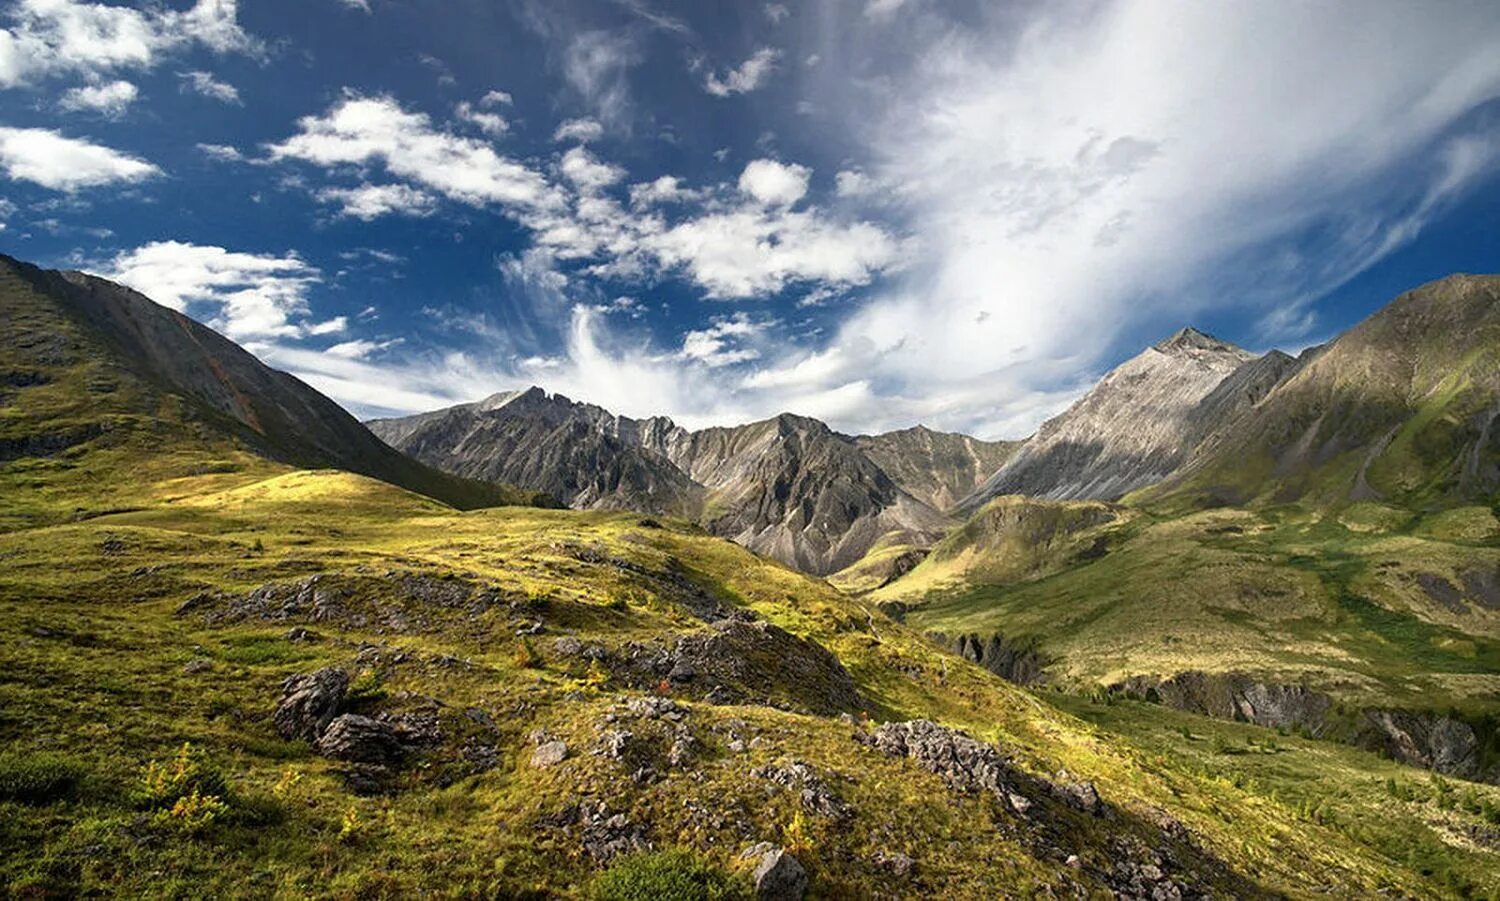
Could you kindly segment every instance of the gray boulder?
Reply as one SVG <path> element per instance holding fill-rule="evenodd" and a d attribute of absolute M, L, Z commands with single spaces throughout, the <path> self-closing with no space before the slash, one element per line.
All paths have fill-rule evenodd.
<path fill-rule="evenodd" d="M 319 752 L 325 756 L 343 761 L 366 764 L 387 765 L 397 762 L 405 752 L 405 747 L 396 728 L 388 722 L 353 714 L 345 714 L 332 719 L 317 743 Z"/>
<path fill-rule="evenodd" d="M 282 696 L 273 716 L 273 721 L 279 735 L 288 740 L 305 740 L 316 744 L 337 715 L 347 694 L 350 679 L 344 670 L 332 667 L 311 673 L 291 676 L 282 682 Z"/>
<path fill-rule="evenodd" d="M 805 869 L 795 857 L 781 849 L 773 849 L 764 853 L 754 872 L 757 898 L 761 901 L 801 901 L 807 890 L 809 878 Z"/>

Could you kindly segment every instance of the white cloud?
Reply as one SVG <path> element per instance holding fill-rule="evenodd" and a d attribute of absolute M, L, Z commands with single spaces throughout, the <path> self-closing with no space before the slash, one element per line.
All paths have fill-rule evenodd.
<path fill-rule="evenodd" d="M 557 142 L 574 141 L 581 143 L 587 143 L 600 139 L 603 134 L 603 127 L 597 121 L 586 119 L 569 119 L 560 124 L 554 133 L 553 140 Z"/>
<path fill-rule="evenodd" d="M 308 312 L 305 292 L 321 278 L 319 271 L 292 253 L 280 256 L 229 251 L 221 247 L 169 241 L 152 243 L 121 253 L 97 270 L 101 276 L 126 285 L 173 309 L 189 312 L 194 304 L 208 308 L 207 323 L 235 340 L 289 338 L 311 333 L 304 320 Z"/>
<path fill-rule="evenodd" d="M 679 355 L 681 359 L 699 362 L 711 369 L 721 368 L 758 359 L 761 355 L 758 349 L 741 343 L 746 339 L 752 339 L 763 334 L 773 323 L 752 321 L 747 313 L 739 312 L 730 317 L 719 318 L 706 329 L 688 331 L 684 336 Z"/>
<path fill-rule="evenodd" d="M 199 152 L 211 159 L 220 162 L 238 162 L 243 160 L 243 156 L 237 148 L 227 145 L 207 143 L 200 143 L 195 145 Z"/>
<path fill-rule="evenodd" d="M 873 186 L 872 180 L 863 172 L 859 170 L 844 170 L 837 173 L 835 178 L 836 192 L 840 197 L 856 197 L 868 193 Z"/>
<path fill-rule="evenodd" d="M 773 24 L 779 24 L 790 15 L 790 10 L 785 4 L 779 3 L 766 3 L 763 9 L 766 16 Z"/>
<path fill-rule="evenodd" d="M 498 90 L 489 90 L 481 99 L 479 103 L 480 107 L 491 108 L 498 106 L 508 106 L 513 105 L 513 98 L 511 94 L 507 92 Z"/>
<path fill-rule="evenodd" d="M 222 103 L 233 105 L 241 105 L 241 99 L 238 91 L 233 85 L 220 81 L 211 73 L 199 70 L 179 73 L 183 89 Z"/>
<path fill-rule="evenodd" d="M 710 73 L 705 80 L 704 89 L 709 93 L 717 97 L 724 97 L 751 92 L 759 88 L 772 72 L 781 55 L 779 51 L 772 48 L 761 48 L 737 68 L 731 70 L 722 77 L 715 73 Z"/>
<path fill-rule="evenodd" d="M 875 275 L 899 262 L 898 244 L 878 226 L 863 222 L 846 225 L 830 222 L 813 211 L 764 210 L 750 208 L 707 214 L 678 224 L 643 241 L 666 268 L 680 267 L 713 298 L 727 299 L 773 294 L 794 282 L 810 281 L 843 286 L 867 284 Z"/>
<path fill-rule="evenodd" d="M 356 339 L 335 344 L 325 349 L 324 353 L 339 358 L 351 360 L 362 360 L 377 352 L 400 343 L 400 339 L 395 339 L 384 341 L 374 341 L 363 339 Z"/>
<path fill-rule="evenodd" d="M 429 215 L 436 210 L 437 201 L 431 194 L 402 184 L 364 184 L 351 188 L 326 188 L 318 191 L 316 197 L 321 202 L 339 206 L 341 217 L 355 218 L 368 222 L 385 215 L 394 214 L 420 217 Z"/>
<path fill-rule="evenodd" d="M 106 83 L 80 86 L 66 91 L 58 103 L 61 108 L 68 111 L 94 112 L 113 119 L 121 118 L 139 95 L 138 88 L 133 83 L 121 80 Z"/>
<path fill-rule="evenodd" d="M 346 316 L 339 315 L 324 321 L 306 325 L 304 329 L 305 334 L 312 336 L 323 336 L 342 333 L 348 329 L 348 320 Z"/>
<path fill-rule="evenodd" d="M 461 102 L 456 106 L 455 113 L 460 120 L 468 122 L 476 126 L 487 135 L 497 138 L 505 134 L 509 129 L 509 123 L 501 115 L 491 112 L 485 112 L 476 108 L 468 102 Z"/>
<path fill-rule="evenodd" d="M 774 206 L 790 206 L 806 195 L 811 171 L 806 167 L 794 164 L 784 164 L 773 160 L 759 159 L 748 163 L 739 179 L 739 189 L 761 203 Z"/>
<path fill-rule="evenodd" d="M 325 116 L 308 116 L 299 121 L 300 133 L 269 148 L 272 159 L 295 159 L 325 167 L 382 165 L 393 175 L 415 182 L 427 190 L 475 207 L 495 203 L 511 209 L 537 209 L 555 205 L 560 201 L 544 177 L 521 163 L 498 154 L 488 143 L 437 129 L 426 114 L 407 112 L 391 98 L 348 96 L 333 107 Z"/>
<path fill-rule="evenodd" d="M 372 12 L 370 5 L 369 0 L 336 0 L 342 5 L 347 8 L 361 11 L 367 14 Z"/>
<path fill-rule="evenodd" d="M 16 0 L 10 10 L 11 27 L 0 29 L 0 88 L 11 88 L 61 74 L 82 74 L 97 77 L 127 69 L 146 70 L 160 63 L 164 54 L 198 44 L 218 53 L 234 52 L 260 53 L 260 44 L 237 25 L 237 0 L 199 0 L 187 10 L 177 11 L 153 5 L 141 8 L 66 0 Z"/>
<path fill-rule="evenodd" d="M 868 18 L 879 20 L 889 18 L 906 5 L 907 0 L 868 0 L 865 6 L 864 13 Z"/>
<path fill-rule="evenodd" d="M 561 173 L 582 192 L 594 192 L 620 181 L 625 175 L 624 170 L 617 166 L 602 163 L 582 147 L 574 147 L 565 153 L 560 164 Z"/>
<path fill-rule="evenodd" d="M 657 204 L 668 203 L 698 198 L 699 193 L 684 188 L 681 183 L 681 179 L 675 176 L 661 176 L 653 181 L 631 185 L 629 192 L 632 207 L 645 207 Z"/>
<path fill-rule="evenodd" d="M 68 192 L 115 183 L 136 183 L 160 174 L 160 170 L 151 163 L 106 147 L 67 137 L 55 131 L 44 129 L 24 129 L 0 127 L 0 167 L 10 179 L 29 181 L 53 190 Z"/>

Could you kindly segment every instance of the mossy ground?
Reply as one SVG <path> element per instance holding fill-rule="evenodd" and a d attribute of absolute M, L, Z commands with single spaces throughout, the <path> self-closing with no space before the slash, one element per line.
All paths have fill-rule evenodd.
<path fill-rule="evenodd" d="M 599 873 L 574 834 L 540 825 L 545 818 L 583 799 L 601 800 L 642 826 L 657 848 L 683 847 L 742 881 L 741 849 L 756 840 L 796 846 L 821 897 L 862 897 L 890 891 L 962 897 L 1026 896 L 1055 881 L 1063 867 L 1026 844 L 1024 827 L 989 798 L 955 794 L 935 775 L 864 749 L 844 721 L 755 705 L 717 706 L 684 700 L 698 748 L 692 766 L 649 784 L 635 784 L 617 762 L 592 754 L 604 716 L 636 692 L 552 651 L 550 642 L 565 633 L 612 646 L 702 627 L 682 607 L 647 590 L 628 569 L 586 562 L 602 554 L 648 570 L 686 572 L 703 590 L 828 647 L 843 661 L 879 719 L 931 718 L 999 743 L 1028 771 L 1090 779 L 1127 818 L 1123 824 L 1077 818 L 1068 836 L 1088 866 L 1108 864 L 1106 834 L 1167 811 L 1188 826 L 1206 851 L 1266 890 L 1301 895 L 1326 887 L 1349 897 L 1390 890 L 1421 896 L 1452 895 L 1455 885 L 1427 877 L 1379 841 L 1310 819 L 1299 804 L 1205 771 L 1193 757 L 1151 745 L 1149 733 L 1120 737 L 931 647 L 915 632 L 827 586 L 680 523 L 653 528 L 632 515 L 503 508 L 463 514 L 373 480 L 332 472 L 279 472 L 264 478 L 213 473 L 140 486 L 134 510 L 0 534 L 0 730 L 10 755 L 65 764 L 71 779 L 42 798 L 0 798 L 0 879 L 17 895 L 117 894 L 142 897 L 583 895 Z M 270 719 L 283 677 L 327 665 L 353 666 L 359 648 L 372 645 L 406 662 L 373 665 L 361 683 L 378 698 L 438 698 L 447 710 L 480 709 L 496 722 L 502 754 L 497 768 L 449 782 L 415 764 L 390 797 L 357 797 L 343 785 L 338 765 L 276 735 Z M 473 580 L 527 601 L 547 626 L 524 655 L 506 621 L 431 610 L 410 630 L 392 630 L 372 614 L 365 625 L 305 623 L 325 636 L 316 644 L 290 641 L 287 622 L 208 622 L 176 610 L 205 590 L 240 594 L 262 584 L 322 572 L 375 576 L 408 573 Z M 152 761 L 171 762 L 185 743 L 202 751 L 222 775 L 225 809 L 212 817 L 155 808 L 141 798 L 142 774 Z M 806 815 L 793 792 L 773 790 L 750 770 L 791 758 L 815 767 L 856 814 L 847 822 Z M 1373 757 L 1339 749 L 1347 768 L 1330 770 L 1320 784 L 1330 796 L 1350 790 L 1347 810 L 1376 818 L 1384 802 L 1349 786 L 1392 769 Z M 1494 863 L 1493 851 L 1454 843 L 1444 871 L 1463 875 L 1474 894 L 1500 891 L 1480 876 Z M 529 766 L 536 729 L 566 739 L 574 753 L 553 769 Z M 877 852 L 906 854 L 918 862 L 914 881 L 898 885 L 873 862 Z M 761 738 L 743 753 L 730 749 L 732 733 Z M 372 612 L 391 601 L 376 594 L 361 600 Z"/>

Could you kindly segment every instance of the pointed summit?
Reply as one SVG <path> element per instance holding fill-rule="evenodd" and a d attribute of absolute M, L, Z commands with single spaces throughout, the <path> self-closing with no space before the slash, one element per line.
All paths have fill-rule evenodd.
<path fill-rule="evenodd" d="M 1155 350 L 1170 354 L 1185 351 L 1205 351 L 1234 352 L 1241 351 L 1238 347 L 1192 327 L 1185 327 L 1166 339 L 1154 345 Z"/>

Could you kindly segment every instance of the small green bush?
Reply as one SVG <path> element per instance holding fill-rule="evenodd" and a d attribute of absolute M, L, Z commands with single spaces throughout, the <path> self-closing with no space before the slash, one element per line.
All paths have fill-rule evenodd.
<path fill-rule="evenodd" d="M 172 809 L 181 798 L 193 796 L 220 798 L 227 794 L 227 785 L 223 773 L 202 750 L 185 742 L 172 759 L 164 762 L 152 761 L 142 771 L 139 788 L 141 804 L 149 808 Z"/>
<path fill-rule="evenodd" d="M 72 759 L 57 754 L 8 752 L 0 755 L 0 799 L 22 802 L 28 804 L 44 804 L 63 799 L 72 794 L 85 773 L 85 768 Z"/>
<path fill-rule="evenodd" d="M 743 882 L 688 851 L 678 849 L 634 854 L 619 859 L 593 882 L 589 896 L 596 901 L 713 901 L 748 898 L 750 893 Z"/>

